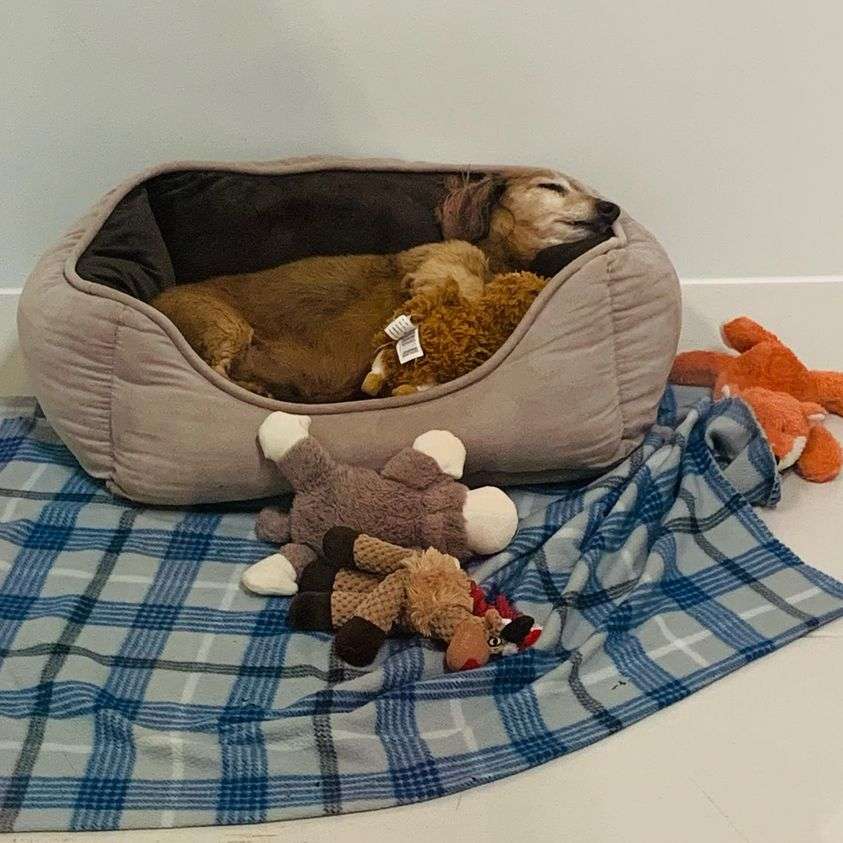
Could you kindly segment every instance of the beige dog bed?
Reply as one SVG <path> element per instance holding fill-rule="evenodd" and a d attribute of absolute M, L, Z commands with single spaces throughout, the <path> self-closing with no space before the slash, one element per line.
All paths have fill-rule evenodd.
<path fill-rule="evenodd" d="M 255 433 L 269 411 L 281 409 L 313 416 L 312 433 L 341 460 L 376 467 L 426 429 L 447 427 L 464 441 L 468 449 L 467 482 L 508 484 L 572 478 L 598 473 L 633 451 L 653 421 L 678 340 L 680 316 L 679 288 L 673 267 L 654 237 L 624 213 L 616 223 L 613 236 L 570 263 L 549 283 L 507 343 L 486 363 L 465 377 L 415 396 L 323 405 L 296 405 L 263 398 L 237 387 L 203 363 L 168 319 L 145 303 L 165 286 L 227 273 L 255 270 L 313 254 L 391 252 L 442 238 L 435 216 L 445 174 L 464 167 L 369 160 L 307 159 L 259 164 L 173 163 L 146 172 L 114 188 L 42 258 L 25 286 L 19 310 L 20 340 L 35 392 L 49 420 L 86 470 L 116 493 L 145 503 L 182 504 L 262 497 L 284 489 L 276 468 L 261 457 Z"/>

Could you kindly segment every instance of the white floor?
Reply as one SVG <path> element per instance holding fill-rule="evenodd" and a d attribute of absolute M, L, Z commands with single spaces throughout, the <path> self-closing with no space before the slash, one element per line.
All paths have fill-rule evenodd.
<path fill-rule="evenodd" d="M 439 841 L 578 841 L 582 843 L 731 843 L 736 840 L 757 843 L 841 843 L 843 839 L 843 729 L 840 716 L 843 697 L 843 621 L 838 621 L 744 668 L 683 701 L 591 747 L 521 775 L 433 802 L 380 812 L 256 826 L 90 834 L 17 834 L 10 840 L 79 841 L 134 843 L 194 841 L 306 841 L 310 843 L 388 843 L 410 836 Z M 775 312 L 759 314 L 759 308 L 774 298 L 778 313 L 805 312 L 806 291 L 817 296 L 810 310 L 817 319 L 798 322 L 828 328 L 806 331 L 801 338 L 789 336 L 810 365 L 843 368 L 843 342 L 830 342 L 843 299 L 843 284 L 828 290 L 801 285 L 777 288 L 774 297 L 750 290 L 753 310 L 717 286 L 686 290 L 686 348 L 716 341 L 716 326 L 722 317 L 747 310 L 775 326 Z M 843 476 L 832 484 L 815 486 L 790 475 L 785 481 L 783 501 L 778 510 L 761 513 L 774 532 L 806 561 L 843 580 Z M 0 347 L 0 395 L 25 390 L 14 346 Z M 831 429 L 843 440 L 843 419 L 832 419 Z M 0 306 L 0 322 L 10 321 L 11 311 Z M 794 289 L 799 307 L 786 306 Z"/>

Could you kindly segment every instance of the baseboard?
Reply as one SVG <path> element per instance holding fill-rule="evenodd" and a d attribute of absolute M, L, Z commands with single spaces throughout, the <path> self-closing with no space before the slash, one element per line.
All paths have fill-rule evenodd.
<path fill-rule="evenodd" d="M 719 328 L 722 322 L 739 315 L 748 315 L 770 328 L 796 349 L 803 360 L 813 368 L 843 369 L 843 331 L 840 326 L 843 313 L 843 275 L 831 276 L 682 279 L 683 325 L 680 343 L 681 349 L 721 347 Z M 29 394 L 29 388 L 17 340 L 16 311 L 21 289 L 0 289 L 0 395 Z"/>

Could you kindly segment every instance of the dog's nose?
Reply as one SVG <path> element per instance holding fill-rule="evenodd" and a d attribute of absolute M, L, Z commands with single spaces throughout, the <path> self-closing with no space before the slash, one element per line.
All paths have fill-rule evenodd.
<path fill-rule="evenodd" d="M 597 211 L 600 217 L 607 222 L 612 223 L 620 216 L 620 210 L 619 206 L 612 202 L 606 201 L 599 201 L 597 204 Z"/>

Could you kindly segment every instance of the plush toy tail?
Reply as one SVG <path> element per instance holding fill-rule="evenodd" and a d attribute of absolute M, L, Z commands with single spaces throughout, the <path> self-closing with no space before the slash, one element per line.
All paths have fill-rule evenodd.
<path fill-rule="evenodd" d="M 817 390 L 817 399 L 828 411 L 837 415 L 843 415 L 843 373 L 832 371 L 814 371 L 811 375 Z"/>
<path fill-rule="evenodd" d="M 726 364 L 734 359 L 734 355 L 713 351 L 690 351 L 678 354 L 674 362 L 669 378 L 671 383 L 680 385 L 714 387 L 720 372 Z"/>
<path fill-rule="evenodd" d="M 762 342 L 770 341 L 780 343 L 779 338 L 752 320 L 746 317 L 739 317 L 724 324 L 720 330 L 724 341 L 727 345 L 740 353 L 747 351 Z"/>
<path fill-rule="evenodd" d="M 796 469 L 803 478 L 810 481 L 819 483 L 831 481 L 838 475 L 843 464 L 843 453 L 838 442 L 827 428 L 818 425 L 811 428 L 806 446 L 796 465 Z"/>

